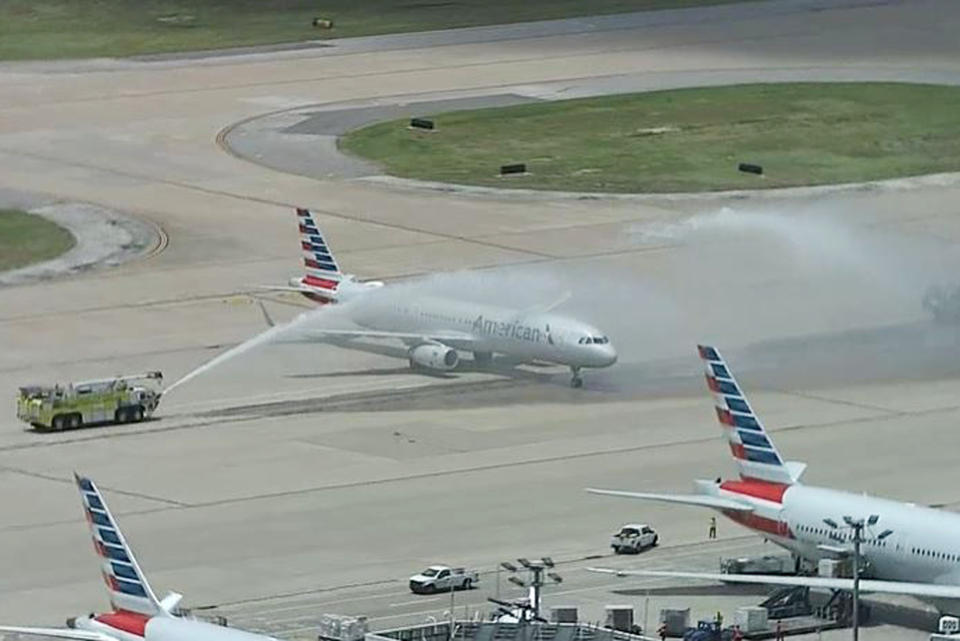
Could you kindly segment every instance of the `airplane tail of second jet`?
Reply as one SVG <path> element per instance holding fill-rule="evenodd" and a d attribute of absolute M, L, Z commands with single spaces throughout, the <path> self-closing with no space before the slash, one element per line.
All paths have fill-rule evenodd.
<path fill-rule="evenodd" d="M 760 420 L 753 410 L 722 356 L 716 348 L 700 344 L 697 349 L 704 364 L 707 384 L 713 396 L 717 417 L 723 428 L 733 457 L 742 478 L 789 484 L 797 483 L 805 468 L 805 464 L 791 461 L 784 461 Z"/>

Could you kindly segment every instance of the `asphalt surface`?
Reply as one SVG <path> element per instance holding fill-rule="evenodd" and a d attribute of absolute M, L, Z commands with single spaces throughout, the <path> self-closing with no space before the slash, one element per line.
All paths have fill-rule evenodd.
<path fill-rule="evenodd" d="M 402 580 L 438 560 L 490 569 L 501 559 L 547 554 L 564 561 L 605 553 L 607 536 L 623 522 L 642 520 L 657 526 L 666 545 L 636 562 L 707 568 L 714 550 L 759 544 L 725 521 L 715 549 L 703 545 L 707 513 L 587 496 L 584 486 L 687 492 L 691 479 L 732 473 L 705 394 L 699 388 L 693 343 L 708 339 L 723 348 L 783 451 L 810 464 L 807 481 L 929 503 L 956 504 L 954 434 L 958 416 L 957 331 L 931 324 L 918 304 L 928 284 L 956 279 L 958 189 L 950 179 L 808 194 L 646 200 L 477 197 L 278 172 L 224 153 L 216 137 L 232 124 L 291 108 L 395 103 L 406 94 L 437 100 L 509 93 L 540 99 L 556 94 L 558 84 L 603 75 L 614 88 L 620 78 L 730 81 L 822 69 L 844 79 L 885 69 L 902 79 L 956 78 L 960 8 L 953 2 L 764 3 L 623 18 L 418 37 L 411 35 L 317 49 L 194 60 L 5 64 L 0 69 L 0 189 L 96 205 L 150 221 L 170 239 L 163 251 L 107 270 L 0 289 L 0 387 L 11 391 L 0 424 L 3 515 L 0 519 L 0 619 L 13 623 L 60 624 L 65 616 L 107 606 L 70 478 L 78 469 L 102 484 L 155 587 L 184 592 L 188 605 L 223 606 L 233 621 L 307 638 L 316 610 L 366 613 L 388 623 L 436 616 L 449 606 L 406 596 Z M 587 389 L 572 392 L 563 369 L 519 367 L 426 378 L 381 353 L 289 344 L 259 347 L 164 397 L 157 421 L 41 436 L 13 418 L 13 390 L 20 384 L 162 369 L 170 382 L 265 328 L 249 293 L 299 273 L 293 205 L 313 207 L 341 262 L 359 276 L 391 280 L 438 272 L 472 271 L 418 285 L 428 292 L 451 287 L 500 302 L 549 301 L 568 288 L 575 294 L 564 309 L 604 327 L 622 355 L 616 368 L 586 374 Z M 562 587 L 596 618 L 603 603 L 630 599 L 572 563 Z M 265 304 L 281 320 L 305 310 L 297 298 L 269 295 Z M 908 632 L 873 629 L 874 638 L 910 638 Z M 694 607 L 703 612 L 735 601 L 706 599 Z M 689 594 L 657 602 L 683 605 Z"/>

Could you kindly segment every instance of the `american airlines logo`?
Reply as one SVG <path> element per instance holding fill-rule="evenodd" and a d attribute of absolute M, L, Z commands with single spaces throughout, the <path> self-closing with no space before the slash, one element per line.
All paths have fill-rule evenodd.
<path fill-rule="evenodd" d="M 517 320 L 511 322 L 494 320 L 484 317 L 481 313 L 472 324 L 472 329 L 474 333 L 481 335 L 494 336 L 537 343 L 546 342 L 553 344 L 548 324 L 544 330 L 530 325 L 526 325 Z"/>

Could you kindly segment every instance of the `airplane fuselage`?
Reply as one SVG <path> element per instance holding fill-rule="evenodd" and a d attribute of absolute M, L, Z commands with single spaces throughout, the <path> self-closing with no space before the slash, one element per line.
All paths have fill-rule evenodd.
<path fill-rule="evenodd" d="M 700 492 L 747 502 L 754 508 L 753 512 L 722 511 L 731 519 L 753 530 L 811 563 L 816 563 L 823 558 L 837 558 L 829 549 L 853 550 L 852 533 L 849 529 L 835 530 L 825 523 L 826 518 L 843 526 L 845 515 L 857 519 L 877 515 L 879 519 L 876 525 L 865 529 L 861 551 L 867 565 L 863 575 L 882 580 L 960 585 L 960 514 L 861 494 L 799 484 L 786 485 L 761 481 L 743 480 L 718 483 L 698 481 Z M 943 611 L 958 612 L 960 604 L 927 598 Z M 877 535 L 890 529 L 893 533 L 881 540 Z"/>
<path fill-rule="evenodd" d="M 443 297 L 423 296 L 408 301 L 393 295 L 383 295 L 380 290 L 351 305 L 350 318 L 357 324 L 370 330 L 433 334 L 448 333 L 452 338 L 441 341 L 451 347 L 478 352 L 499 353 L 527 361 L 536 360 L 576 367 L 598 368 L 616 363 L 617 355 L 609 340 L 597 329 L 585 323 L 552 313 L 530 313 L 501 307 L 472 303 Z M 457 341 L 456 335 L 473 337 L 471 341 Z"/>
<path fill-rule="evenodd" d="M 122 641 L 278 641 L 271 637 L 194 619 L 163 615 L 150 616 L 129 611 L 118 611 L 104 614 L 81 617 L 71 620 L 72 626 L 78 629 L 103 633 Z"/>

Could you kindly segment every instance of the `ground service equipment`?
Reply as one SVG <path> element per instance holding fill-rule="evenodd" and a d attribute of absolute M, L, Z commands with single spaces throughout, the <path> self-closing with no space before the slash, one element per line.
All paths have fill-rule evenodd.
<path fill-rule="evenodd" d="M 657 533 L 650 527 L 644 524 L 626 524 L 611 537 L 611 547 L 616 554 L 635 554 L 647 548 L 657 546 L 660 538 Z"/>
<path fill-rule="evenodd" d="M 17 417 L 40 430 L 60 430 L 79 427 L 85 424 L 139 422 L 153 414 L 162 393 L 150 387 L 133 384 L 138 381 L 162 381 L 161 371 L 140 374 L 51 386 L 36 385 L 20 387 L 17 405 Z"/>
<path fill-rule="evenodd" d="M 463 589 L 468 590 L 475 586 L 479 580 L 478 572 L 461 568 L 453 568 L 446 566 L 437 565 L 430 567 L 418 574 L 411 577 L 409 581 L 409 586 L 412 592 L 420 594 Z"/>

